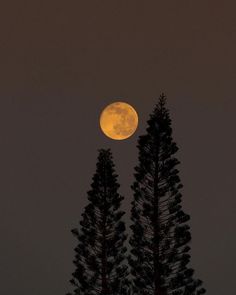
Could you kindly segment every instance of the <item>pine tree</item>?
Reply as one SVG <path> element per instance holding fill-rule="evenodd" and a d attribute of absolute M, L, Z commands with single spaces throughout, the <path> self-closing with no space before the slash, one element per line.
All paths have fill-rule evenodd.
<path fill-rule="evenodd" d="M 107 150 L 101 149 L 98 156 L 98 160 L 90 191 L 88 191 L 88 204 L 82 214 L 82 218 L 79 229 L 72 230 L 72 233 L 77 237 L 78 243 L 75 249 L 76 254 L 74 262 L 76 269 L 73 275 L 71 282 L 74 286 L 74 295 L 94 295 L 99 294 L 103 295 L 112 294 L 128 294 L 128 286 L 126 258 L 126 247 L 123 245 L 127 237 L 125 233 L 125 225 L 122 219 L 124 212 L 120 210 L 121 203 L 123 198 L 118 192 L 119 185 L 117 182 L 117 176 L 115 173 L 111 151 Z"/>
<path fill-rule="evenodd" d="M 132 186 L 134 197 L 132 202 L 131 217 L 132 224 L 131 227 L 132 234 L 130 239 L 131 249 L 131 254 L 129 260 L 132 278 L 133 294 L 152 295 L 197 295 L 204 294 L 206 290 L 201 287 L 202 282 L 193 278 L 194 270 L 187 265 L 190 262 L 189 245 L 191 238 L 189 225 L 187 223 L 189 219 L 189 215 L 185 214 L 182 208 L 181 201 L 182 197 L 181 192 L 182 185 L 178 174 L 179 172 L 176 167 L 179 163 L 175 155 L 178 149 L 176 144 L 172 138 L 172 132 L 171 121 L 168 109 L 166 107 L 166 97 L 162 93 L 155 108 L 148 121 L 148 126 L 146 135 L 140 136 L 138 141 L 139 157 L 139 164 L 135 169 L 135 180 Z"/>

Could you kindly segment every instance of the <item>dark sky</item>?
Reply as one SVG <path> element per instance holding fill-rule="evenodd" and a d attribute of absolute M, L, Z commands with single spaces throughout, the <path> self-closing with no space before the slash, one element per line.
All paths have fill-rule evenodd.
<path fill-rule="evenodd" d="M 196 276 L 204 280 L 209 295 L 235 294 L 235 258 L 236 241 L 235 236 L 236 180 L 235 159 L 236 93 L 235 89 L 236 65 L 236 40 L 235 1 L 110 1 L 73 1 L 31 1 L 1 1 L 0 14 L 0 193 L 0 293 L 23 295 L 63 295 L 70 289 L 69 280 L 74 269 L 72 263 L 75 243 L 70 231 L 79 221 L 82 208 L 86 203 L 86 192 L 89 188 L 94 171 L 98 148 L 109 147 L 113 150 L 114 158 L 122 187 L 120 191 L 125 197 L 125 205 L 128 210 L 132 195 L 129 187 L 133 179 L 133 170 L 137 157 L 136 143 L 138 136 L 144 132 L 147 120 L 161 92 L 166 92 L 173 121 L 174 137 L 180 149 L 178 157 L 181 161 L 180 171 L 183 184 L 184 210 L 191 215 L 192 245 L 192 265 L 196 270 Z M 126 141 L 111 141 L 100 132 L 98 121 L 101 110 L 108 104 L 117 100 L 123 100 L 133 105 L 139 114 L 140 124 L 136 134 Z"/>

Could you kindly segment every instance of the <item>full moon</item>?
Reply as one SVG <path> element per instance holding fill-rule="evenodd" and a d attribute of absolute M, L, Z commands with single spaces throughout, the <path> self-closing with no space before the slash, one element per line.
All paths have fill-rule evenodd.
<path fill-rule="evenodd" d="M 134 108 L 130 105 L 126 103 L 122 102 L 115 102 L 108 105 L 102 112 L 100 118 L 100 126 L 104 134 L 110 138 L 116 140 L 123 140 L 128 138 L 136 131 L 138 124 L 138 117 L 137 113 Z"/>

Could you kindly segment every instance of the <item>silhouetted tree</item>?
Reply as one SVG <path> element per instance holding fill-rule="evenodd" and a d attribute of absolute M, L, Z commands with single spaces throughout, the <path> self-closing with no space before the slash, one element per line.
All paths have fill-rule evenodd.
<path fill-rule="evenodd" d="M 118 192 L 119 185 L 117 182 L 117 176 L 115 173 L 111 150 L 100 149 L 99 153 L 96 171 L 94 175 L 90 191 L 88 191 L 88 198 L 89 202 L 82 215 L 82 219 L 80 223 L 80 228 L 71 230 L 78 240 L 78 244 L 75 250 L 76 254 L 74 262 L 76 268 L 71 281 L 75 288 L 73 294 L 93 295 L 98 294 L 106 295 L 109 294 L 128 294 L 128 286 L 126 258 L 126 247 L 123 245 L 127 237 L 125 233 L 125 225 L 122 219 L 124 212 L 120 210 L 121 203 L 123 198 Z"/>
<path fill-rule="evenodd" d="M 181 200 L 182 196 L 180 190 L 182 186 L 176 167 L 179 163 L 175 156 L 178 149 L 172 138 L 171 120 L 166 105 L 166 97 L 162 94 L 148 122 L 147 134 L 139 137 L 138 145 L 139 153 L 139 164 L 135 169 L 135 181 L 132 186 L 134 194 L 134 198 L 132 202 L 131 217 L 132 223 L 131 227 L 132 235 L 130 239 L 131 249 L 131 253 L 129 261 L 131 269 L 133 294 L 152 295 L 197 295 L 204 294 L 205 290 L 201 288 L 202 282 L 193 278 L 193 269 L 189 268 L 188 264 L 190 260 L 189 250 L 190 250 L 189 244 L 191 237 L 188 224 L 189 216 L 184 213 L 181 204 Z"/>

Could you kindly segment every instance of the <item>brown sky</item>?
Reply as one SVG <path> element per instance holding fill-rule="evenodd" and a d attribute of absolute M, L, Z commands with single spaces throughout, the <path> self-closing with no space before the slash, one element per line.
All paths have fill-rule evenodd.
<path fill-rule="evenodd" d="M 133 179 L 133 167 L 136 162 L 137 152 L 135 147 L 138 135 L 143 134 L 146 120 L 162 90 L 169 96 L 168 105 L 171 111 L 175 138 L 180 148 L 179 154 L 181 175 L 184 186 L 184 208 L 191 215 L 192 243 L 192 264 L 196 271 L 196 276 L 204 280 L 209 295 L 233 294 L 235 290 L 235 251 L 236 247 L 235 232 L 235 176 L 235 152 L 236 148 L 235 131 L 236 24 L 235 17 L 236 1 L 110 1 L 71 1 L 38 1 L 1 1 L 0 10 L 0 177 L 0 282 L 1 294 L 34 295 L 64 295 L 70 288 L 69 283 L 75 244 L 69 230 L 76 225 L 80 217 L 82 207 L 86 204 L 86 192 L 89 188 L 94 171 L 98 147 L 112 147 L 121 184 L 121 193 L 125 195 L 125 206 L 128 210 L 131 197 L 130 185 Z M 102 108 L 115 100 L 123 100 L 133 105 L 139 114 L 140 125 L 135 135 L 129 140 L 116 142 L 104 137 L 99 128 L 98 119 Z"/>

